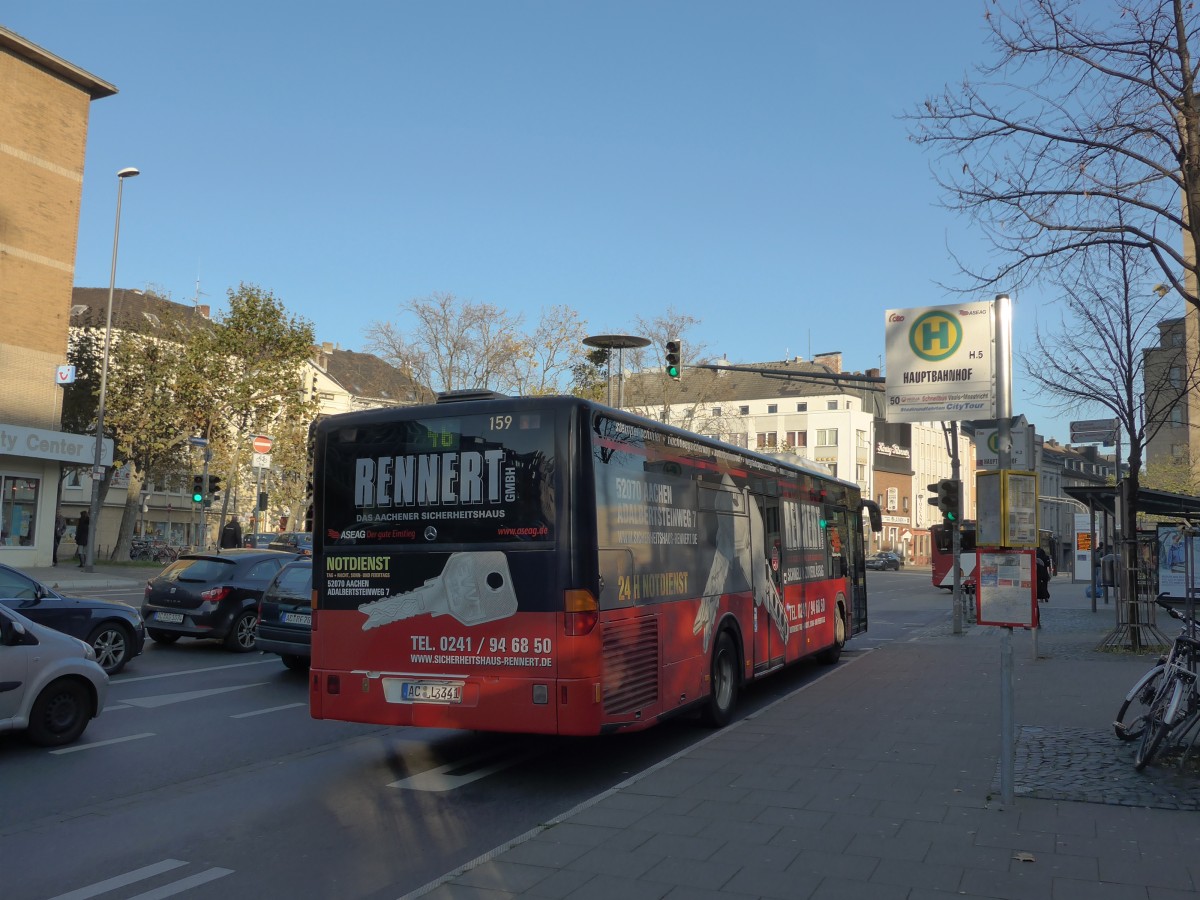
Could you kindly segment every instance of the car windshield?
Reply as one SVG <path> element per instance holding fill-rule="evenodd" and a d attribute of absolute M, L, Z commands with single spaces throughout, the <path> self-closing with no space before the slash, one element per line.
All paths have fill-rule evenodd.
<path fill-rule="evenodd" d="M 232 571 L 235 564 L 230 560 L 206 558 L 198 559 L 184 559 L 178 560 L 169 566 L 159 577 L 164 580 L 171 581 L 199 583 L 217 581 L 227 577 Z"/>

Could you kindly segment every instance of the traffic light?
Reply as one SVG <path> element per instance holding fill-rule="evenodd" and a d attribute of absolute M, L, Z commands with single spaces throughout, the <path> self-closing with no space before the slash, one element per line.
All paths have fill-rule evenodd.
<path fill-rule="evenodd" d="M 941 507 L 946 520 L 953 522 L 960 521 L 961 517 L 961 481 L 955 480 L 945 480 L 944 485 L 944 505 Z"/>
<path fill-rule="evenodd" d="M 936 495 L 929 498 L 928 502 L 932 505 L 936 505 L 942 513 L 946 523 L 960 522 L 961 510 L 961 482 L 954 479 L 943 479 L 936 483 L 927 485 L 927 489 Z"/>
<path fill-rule="evenodd" d="M 665 370 L 667 375 L 672 379 L 679 380 L 681 376 L 681 341 L 673 339 L 665 342 Z"/>
<path fill-rule="evenodd" d="M 194 475 L 193 480 L 192 501 L 195 503 L 200 503 L 204 501 L 203 486 L 203 475 Z"/>
<path fill-rule="evenodd" d="M 221 476 L 211 475 L 208 476 L 208 494 L 210 502 L 218 499 L 218 495 L 221 489 Z"/>

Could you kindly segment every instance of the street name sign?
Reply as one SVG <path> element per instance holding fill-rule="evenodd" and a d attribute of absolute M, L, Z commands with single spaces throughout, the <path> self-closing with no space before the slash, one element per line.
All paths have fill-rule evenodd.
<path fill-rule="evenodd" d="M 1070 423 L 1070 440 L 1074 443 L 1099 443 L 1105 446 L 1111 446 L 1115 444 L 1118 427 L 1118 421 L 1115 417 L 1110 419 L 1074 421 Z"/>

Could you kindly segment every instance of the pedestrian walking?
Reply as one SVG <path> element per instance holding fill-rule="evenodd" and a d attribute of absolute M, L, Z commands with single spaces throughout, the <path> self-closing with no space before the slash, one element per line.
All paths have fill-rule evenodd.
<path fill-rule="evenodd" d="M 242 529 L 237 515 L 233 515 L 229 521 L 222 530 L 219 543 L 221 549 L 239 548 L 242 544 Z"/>
<path fill-rule="evenodd" d="M 63 536 L 66 530 L 66 519 L 60 512 L 55 516 L 53 535 L 52 566 L 58 566 L 58 553 L 60 544 Z"/>
<path fill-rule="evenodd" d="M 88 510 L 82 510 L 79 519 L 75 532 L 75 541 L 77 546 L 76 557 L 81 567 L 85 565 L 87 556 L 87 546 L 90 534 L 90 516 Z"/>

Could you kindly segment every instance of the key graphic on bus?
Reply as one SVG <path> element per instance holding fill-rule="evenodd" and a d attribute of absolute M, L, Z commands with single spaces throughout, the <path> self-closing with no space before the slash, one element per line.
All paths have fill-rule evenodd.
<path fill-rule="evenodd" d="M 504 553 L 497 551 L 461 552 L 451 554 L 442 573 L 410 592 L 394 595 L 360 605 L 358 610 L 368 615 L 362 630 L 367 630 L 423 614 L 435 616 L 448 614 L 464 625 L 472 626 L 507 618 L 517 613 L 518 604 Z"/>

